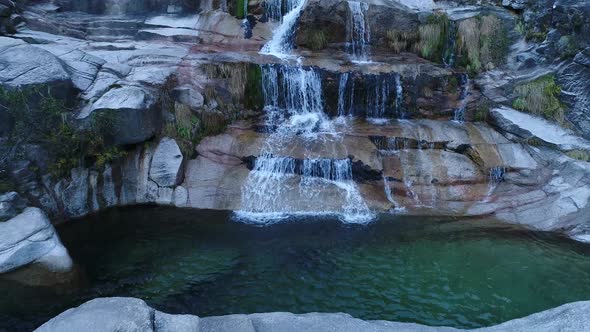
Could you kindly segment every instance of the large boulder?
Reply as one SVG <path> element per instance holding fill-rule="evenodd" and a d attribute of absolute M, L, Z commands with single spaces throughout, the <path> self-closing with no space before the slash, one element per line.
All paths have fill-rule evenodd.
<path fill-rule="evenodd" d="M 159 187 L 174 187 L 182 181 L 183 172 L 182 168 L 183 160 L 183 156 L 178 145 L 174 139 L 165 137 L 161 140 L 156 149 L 151 163 L 150 172 L 150 179 L 154 181 Z"/>
<path fill-rule="evenodd" d="M 50 88 L 53 96 L 60 98 L 67 99 L 74 95 L 73 86 L 70 75 L 64 67 L 63 62 L 51 53 L 38 47 L 27 44 L 20 40 L 4 37 L 0 37 L 0 84 L 6 87 L 16 89 L 16 88 L 37 87 Z"/>
<path fill-rule="evenodd" d="M 404 331 L 411 332 L 446 332 L 463 330 L 447 327 L 434 327 L 411 323 L 402 323 L 386 321 L 366 321 L 341 313 L 321 313 L 295 314 L 283 312 L 233 315 L 203 318 L 190 315 L 169 315 L 150 308 L 144 301 L 132 298 L 98 298 L 90 301 L 76 308 L 69 309 L 38 328 L 36 332 L 64 332 L 74 331 L 97 332 L 153 332 L 157 331 L 168 332 L 219 332 L 282 331 L 287 332 L 310 331 L 337 331 L 348 332 L 359 331 L 382 332 Z M 585 331 L 590 329 L 590 321 L 587 314 L 590 309 L 590 302 L 574 302 L 552 309 L 490 327 L 472 330 L 481 332 L 520 331 Z"/>
<path fill-rule="evenodd" d="M 82 112 L 79 118 L 86 118 L 94 113 L 103 112 L 108 113 L 108 117 L 113 119 L 114 143 L 120 145 L 137 144 L 145 141 L 154 136 L 160 128 L 160 114 L 157 109 L 155 99 L 151 93 L 144 88 L 136 86 L 114 86 L 97 100 L 90 108 Z"/>
<path fill-rule="evenodd" d="M 46 215 L 39 208 L 26 208 L 24 212 L 6 222 L 0 224 L 0 263 L 0 273 L 4 273 L 12 271 L 32 263 L 39 263 L 50 271 L 57 272 L 66 272 L 71 270 L 73 265 L 72 261 L 66 249 L 61 243 L 58 236 Z"/>

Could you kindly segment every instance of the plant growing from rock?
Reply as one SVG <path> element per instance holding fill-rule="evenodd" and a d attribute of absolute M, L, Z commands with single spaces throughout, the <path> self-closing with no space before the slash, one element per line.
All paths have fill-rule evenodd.
<path fill-rule="evenodd" d="M 398 54 L 402 52 L 409 51 L 413 50 L 418 42 L 420 37 L 418 32 L 390 30 L 391 31 L 387 31 L 386 38 L 388 48 L 392 50 L 394 53 Z"/>
<path fill-rule="evenodd" d="M 458 64 L 466 69 L 472 74 L 476 74 L 483 70 L 491 70 L 496 66 L 503 63 L 509 46 L 508 33 L 499 18 L 494 15 L 487 15 L 460 21 L 458 25 L 457 38 L 457 54 L 459 58 Z"/>
<path fill-rule="evenodd" d="M 328 44 L 328 37 L 326 31 L 323 29 L 317 29 L 319 30 L 314 30 L 309 32 L 306 37 L 306 44 L 309 49 L 314 50 L 322 50 L 326 48 Z"/>
<path fill-rule="evenodd" d="M 565 121 L 564 108 L 558 97 L 561 93 L 561 88 L 556 84 L 554 75 L 546 75 L 530 82 L 519 85 L 515 88 L 515 93 L 519 96 L 513 103 L 513 108 L 537 115 L 542 116 L 547 119 L 552 120 L 562 125 L 567 126 Z"/>
<path fill-rule="evenodd" d="M 447 14 L 432 14 L 427 19 L 427 23 L 419 27 L 419 33 L 420 41 L 418 47 L 422 56 L 433 61 L 440 62 L 444 52 L 445 44 L 448 33 L 449 25 L 449 20 Z"/>
<path fill-rule="evenodd" d="M 49 88 L 35 88 L 14 90 L 0 89 L 0 107 L 7 109 L 14 123 L 8 138 L 12 151 L 7 158 L 16 160 L 20 157 L 18 153 L 24 144 L 37 144 L 49 153 L 52 161 L 48 166 L 50 173 L 57 178 L 68 176 L 71 169 L 81 166 L 93 166 L 101 168 L 107 163 L 113 162 L 126 153 L 110 143 L 109 139 L 113 133 L 113 120 L 111 115 L 104 113 L 94 115 L 88 124 L 81 128 L 74 127 L 71 117 L 71 111 L 62 100 L 54 98 Z"/>

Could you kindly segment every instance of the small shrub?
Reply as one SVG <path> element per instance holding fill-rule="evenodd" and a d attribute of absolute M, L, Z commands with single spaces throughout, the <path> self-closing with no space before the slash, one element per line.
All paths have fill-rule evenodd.
<path fill-rule="evenodd" d="M 110 139 L 114 133 L 114 128 L 112 114 L 104 113 L 94 114 L 90 123 L 87 127 L 79 129 L 73 127 L 71 118 L 71 110 L 60 100 L 53 97 L 50 90 L 41 88 L 14 90 L 0 89 L 0 104 L 7 108 L 14 122 L 14 126 L 9 136 L 10 143 L 17 148 L 25 144 L 38 144 L 49 153 L 52 161 L 48 166 L 50 173 L 57 178 L 67 176 L 72 168 L 80 166 L 105 166 L 102 162 L 97 164 L 97 160 L 111 162 L 124 154 L 111 144 Z"/>
<path fill-rule="evenodd" d="M 449 20 L 447 14 L 433 14 L 428 17 L 426 24 L 419 27 L 419 32 L 420 42 L 418 47 L 423 57 L 437 62 L 441 61 L 443 55 L 449 27 Z"/>
<path fill-rule="evenodd" d="M 553 75 L 546 75 L 530 82 L 522 84 L 516 87 L 515 91 L 519 97 L 513 102 L 513 107 L 516 109 L 545 117 L 558 123 L 565 125 L 564 108 L 558 98 L 561 93 L 561 89 L 557 84 Z"/>
<path fill-rule="evenodd" d="M 572 150 L 572 151 L 565 152 L 567 156 L 574 159 L 587 162 L 590 162 L 590 154 L 588 151 L 582 150 Z"/>
<path fill-rule="evenodd" d="M 307 39 L 306 44 L 310 50 L 322 50 L 326 48 L 328 44 L 328 37 L 326 32 L 323 28 L 318 30 L 314 30 L 310 32 L 307 35 Z"/>
<path fill-rule="evenodd" d="M 504 63 L 509 45 L 508 33 L 499 18 L 494 15 L 487 15 L 460 21 L 458 26 L 457 39 L 457 53 L 461 60 L 460 64 L 468 70 L 471 74 L 475 75 L 484 69 L 489 70 L 500 64 Z"/>
<path fill-rule="evenodd" d="M 527 41 L 542 42 L 546 39 L 547 35 L 547 32 L 545 31 L 528 31 L 525 38 L 526 38 Z"/>
<path fill-rule="evenodd" d="M 389 30 L 386 35 L 387 47 L 397 54 L 410 50 L 415 46 L 418 41 L 419 37 L 418 33 L 405 31 Z"/>
<path fill-rule="evenodd" d="M 456 76 L 450 76 L 447 83 L 447 88 L 449 92 L 449 93 L 454 94 L 458 92 L 459 92 L 459 82 Z"/>
<path fill-rule="evenodd" d="M 562 59 L 573 58 L 578 52 L 578 45 L 574 36 L 562 36 L 559 40 L 557 44 L 558 49 L 560 53 L 560 55 Z"/>

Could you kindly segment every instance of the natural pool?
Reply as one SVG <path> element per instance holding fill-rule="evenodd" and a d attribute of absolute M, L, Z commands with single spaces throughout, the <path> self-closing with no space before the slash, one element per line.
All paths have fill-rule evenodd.
<path fill-rule="evenodd" d="M 531 232 L 497 224 L 490 220 L 462 220 L 392 216 L 383 216 L 375 223 L 365 226 L 343 224 L 337 220 L 307 218 L 264 227 L 251 226 L 231 221 L 231 213 L 152 207 L 137 207 L 112 210 L 58 227 L 63 241 L 81 270 L 81 278 L 76 284 L 51 288 L 28 288 L 0 279 L 0 330 L 31 330 L 66 309 L 96 297 L 129 296 L 142 298 L 155 308 L 169 313 L 189 313 L 203 316 L 276 311 L 305 312 L 345 312 L 359 318 L 392 320 L 469 328 L 491 325 L 578 300 L 590 300 L 590 246 L 574 242 L 553 234 Z"/>

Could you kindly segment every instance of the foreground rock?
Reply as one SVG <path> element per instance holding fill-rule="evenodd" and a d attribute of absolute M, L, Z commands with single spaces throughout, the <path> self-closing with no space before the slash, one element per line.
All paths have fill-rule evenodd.
<path fill-rule="evenodd" d="M 0 224 L 0 263 L 0 273 L 5 273 L 33 263 L 38 263 L 52 272 L 66 272 L 71 270 L 73 263 L 66 249 L 61 243 L 58 236 L 46 215 L 40 209 L 34 208 L 26 208 L 24 212 L 10 220 Z"/>
<path fill-rule="evenodd" d="M 365 321 L 354 318 L 347 314 L 310 313 L 298 315 L 280 312 L 245 315 L 236 315 L 202 318 L 190 315 L 169 315 L 151 308 L 142 300 L 131 298 L 100 298 L 87 302 L 79 307 L 68 310 L 49 321 L 35 331 L 42 332 L 80 331 L 93 332 L 163 331 L 192 332 L 202 331 L 231 332 L 252 331 L 368 331 L 461 331 L 457 329 L 445 327 L 431 327 L 417 324 L 382 321 Z M 519 319 L 513 320 L 493 327 L 477 329 L 471 331 L 526 331 L 531 330 L 540 331 L 584 331 L 590 329 L 590 320 L 587 316 L 590 306 L 590 302 L 575 302 Z"/>

